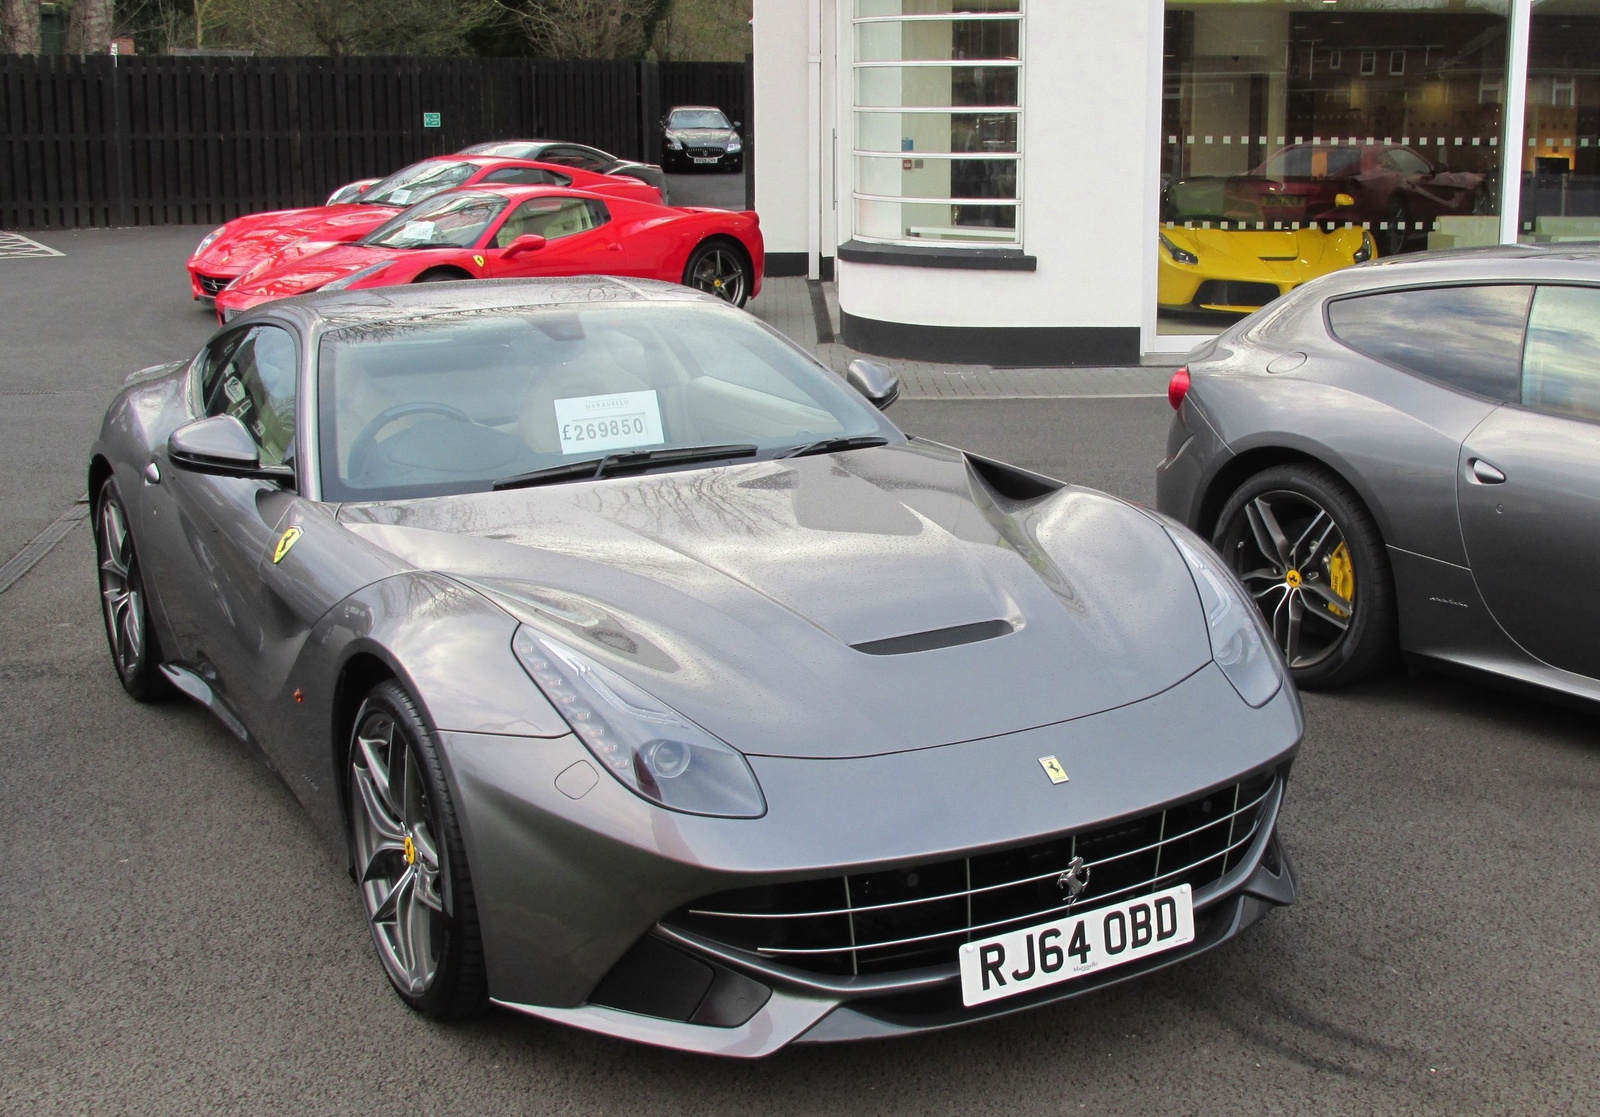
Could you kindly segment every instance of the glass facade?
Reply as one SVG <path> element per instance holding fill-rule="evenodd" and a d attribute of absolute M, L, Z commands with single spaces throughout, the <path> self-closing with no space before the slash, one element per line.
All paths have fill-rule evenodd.
<path fill-rule="evenodd" d="M 1317 275 L 1381 256 L 1438 248 L 1498 243 L 1503 117 L 1507 76 L 1508 0 L 1264 0 L 1246 5 L 1217 0 L 1168 0 L 1165 8 L 1160 229 L 1158 240 L 1158 332 L 1183 334 L 1213 332 Z M 1575 0 L 1547 0 L 1551 6 L 1576 7 Z"/>
<path fill-rule="evenodd" d="M 1520 239 L 1528 243 L 1600 238 L 1600 0 L 1536 0 L 1532 7 L 1521 172 Z"/>
<path fill-rule="evenodd" d="M 910 244 L 985 245 L 1018 243 L 1020 231 L 1021 0 L 855 0 L 854 37 L 854 236 L 863 240 Z"/>

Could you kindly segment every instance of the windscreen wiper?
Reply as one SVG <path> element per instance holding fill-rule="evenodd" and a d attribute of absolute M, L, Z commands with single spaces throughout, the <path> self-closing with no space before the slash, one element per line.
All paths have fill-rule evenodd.
<path fill-rule="evenodd" d="M 776 453 L 775 458 L 788 458 L 825 453 L 831 453 L 860 448 L 886 445 L 889 441 L 887 437 L 880 435 L 858 435 L 828 438 Z"/>
<path fill-rule="evenodd" d="M 498 480 L 491 485 L 494 491 L 536 486 L 548 483 L 578 479 L 593 480 L 617 471 L 647 468 L 669 464 L 682 464 L 752 456 L 759 452 L 756 444 L 729 444 L 633 451 L 558 465 Z"/>

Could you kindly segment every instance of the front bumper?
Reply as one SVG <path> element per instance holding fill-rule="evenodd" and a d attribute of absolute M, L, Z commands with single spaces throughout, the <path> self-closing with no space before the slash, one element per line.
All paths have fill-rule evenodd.
<path fill-rule="evenodd" d="M 750 759 L 770 800 L 768 815 L 758 820 L 712 820 L 654 809 L 604 774 L 576 801 L 557 788 L 558 777 L 589 757 L 574 737 L 546 740 L 441 733 L 472 869 L 493 998 L 505 1008 L 670 1048 L 748 1057 L 762 1056 L 793 1042 L 826 1042 L 923 1031 L 982 1020 L 1087 992 L 1182 960 L 1230 938 L 1274 905 L 1294 901 L 1294 880 L 1274 836 L 1282 782 L 1246 854 L 1221 880 L 1196 892 L 1196 941 L 1177 950 L 970 1010 L 962 1006 L 955 964 L 851 977 L 802 971 L 665 925 L 662 920 L 691 901 L 730 889 L 914 865 L 1016 846 L 1164 808 L 1261 770 L 1286 770 L 1303 729 L 1296 698 L 1288 688 L 1258 711 L 1244 706 L 1213 664 L 1163 693 L 1121 709 L 1006 736 L 907 753 L 847 760 Z M 616 993 L 618 973 L 638 972 L 636 951 L 669 947 L 704 975 L 704 985 L 755 1012 L 732 1020 L 689 1003 L 674 1019 L 614 1007 L 634 1000 Z M 1037 759 L 1056 755 L 1072 775 L 1067 785 L 1051 785 Z"/>

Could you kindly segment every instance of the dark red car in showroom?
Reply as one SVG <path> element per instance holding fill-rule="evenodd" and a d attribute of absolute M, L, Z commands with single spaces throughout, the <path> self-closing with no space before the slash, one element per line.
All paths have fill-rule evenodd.
<path fill-rule="evenodd" d="M 670 281 L 701 289 L 739 307 L 759 293 L 764 265 L 764 244 L 755 212 L 667 207 L 568 187 L 457 187 L 410 208 L 356 242 L 330 245 L 303 240 L 285 247 L 220 292 L 215 303 L 220 321 L 263 302 L 319 290 L 372 288 L 456 279 L 605 275 Z"/>
<path fill-rule="evenodd" d="M 1171 184 L 1165 209 L 1175 213 L 1188 211 L 1226 214 L 1226 220 L 1288 226 L 1294 223 L 1348 222 L 1370 226 L 1382 257 L 1396 254 L 1428 230 L 1433 220 L 1442 216 L 1481 214 L 1492 210 L 1491 190 L 1486 175 L 1433 163 L 1406 145 L 1375 143 L 1292 144 L 1276 153 L 1246 175 L 1190 178 Z M 1212 205 L 1196 207 L 1191 203 L 1205 193 L 1218 193 Z"/>
<path fill-rule="evenodd" d="M 553 185 L 659 204 L 663 199 L 657 187 L 631 176 L 602 174 L 571 166 L 486 155 L 444 155 L 421 160 L 367 187 L 353 202 L 253 214 L 234 219 L 205 236 L 187 263 L 194 299 L 214 298 L 230 282 L 293 242 L 306 237 L 323 244 L 356 241 L 412 205 L 447 189 L 474 185 Z"/>

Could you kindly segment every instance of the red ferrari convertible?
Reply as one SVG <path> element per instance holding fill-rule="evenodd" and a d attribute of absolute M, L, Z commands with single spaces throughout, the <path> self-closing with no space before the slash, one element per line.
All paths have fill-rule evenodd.
<path fill-rule="evenodd" d="M 235 219 L 205 236 L 187 263 L 194 299 L 214 298 L 227 284 L 294 241 L 305 237 L 324 244 L 358 240 L 406 208 L 447 189 L 470 185 L 549 185 L 574 188 L 617 197 L 658 203 L 663 200 L 657 187 L 633 177 L 595 173 L 575 167 L 493 156 L 449 155 L 427 158 L 376 182 L 350 203 L 253 214 Z"/>
<path fill-rule="evenodd" d="M 764 244 L 754 211 L 674 208 L 565 187 L 458 187 L 412 207 L 354 243 L 331 245 L 304 240 L 285 247 L 222 290 L 215 300 L 219 321 L 265 301 L 326 289 L 358 289 L 457 279 L 599 274 L 665 280 L 702 289 L 740 307 L 759 292 L 764 266 Z"/>

